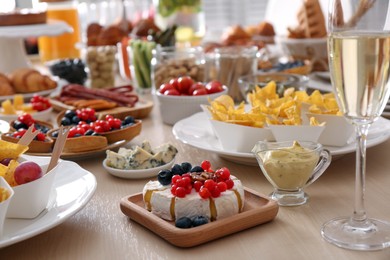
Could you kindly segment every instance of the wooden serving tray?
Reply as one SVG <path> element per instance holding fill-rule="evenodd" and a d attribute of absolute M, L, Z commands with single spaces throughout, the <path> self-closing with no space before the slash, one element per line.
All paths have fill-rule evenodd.
<path fill-rule="evenodd" d="M 127 116 L 132 116 L 135 118 L 140 119 L 145 118 L 149 115 L 152 110 L 154 102 L 140 99 L 135 105 L 134 107 L 117 107 L 109 109 L 97 111 L 98 117 L 103 118 L 108 114 L 120 119 L 124 119 Z M 77 109 L 73 106 L 65 104 L 59 101 L 54 98 L 51 98 L 50 102 L 54 110 L 59 111 L 72 110 Z"/>
<path fill-rule="evenodd" d="M 174 222 L 164 220 L 153 214 L 144 208 L 144 205 L 142 193 L 138 193 L 121 199 L 120 204 L 121 211 L 131 219 L 142 225 L 172 244 L 179 247 L 193 247 L 234 233 L 261 224 L 271 221 L 276 217 L 279 207 L 277 202 L 248 188 L 245 188 L 245 202 L 243 212 L 227 218 L 208 223 L 204 225 L 187 229 L 182 229 L 175 227 Z"/>

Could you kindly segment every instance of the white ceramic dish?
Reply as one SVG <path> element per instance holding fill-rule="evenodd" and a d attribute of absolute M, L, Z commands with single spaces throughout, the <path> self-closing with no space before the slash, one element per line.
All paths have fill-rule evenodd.
<path fill-rule="evenodd" d="M 92 197 L 96 189 L 96 180 L 93 174 L 85 170 L 75 163 L 67 161 L 63 161 L 68 167 L 64 167 L 64 171 L 58 173 L 54 181 L 49 205 L 52 205 L 47 210 L 41 213 L 37 218 L 25 220 L 17 219 L 6 219 L 4 224 L 3 237 L 0 238 L 0 248 L 8 246 L 32 237 L 50 229 L 62 223 L 83 208 Z M 34 157 L 23 155 L 28 160 L 33 160 L 39 164 L 49 163 L 50 157 Z"/>
<path fill-rule="evenodd" d="M 204 111 L 193 115 L 178 122 L 174 125 L 172 130 L 175 137 L 182 142 L 197 148 L 215 153 L 221 157 L 234 162 L 245 164 L 258 166 L 255 157 L 252 153 L 247 153 L 224 150 L 221 145 L 218 139 L 214 133 L 208 118 Z M 390 121 L 381 117 L 371 126 L 368 137 L 367 143 L 367 147 L 371 147 L 379 144 L 387 140 L 390 136 Z M 354 143 L 350 143 L 342 147 L 326 146 L 324 147 L 329 150 L 333 156 L 338 156 L 353 152 L 356 150 Z"/>
<path fill-rule="evenodd" d="M 175 159 L 174 159 L 170 162 L 164 165 L 157 167 L 149 169 L 135 170 L 125 170 L 117 169 L 110 167 L 106 165 L 106 159 L 105 159 L 102 164 L 105 169 L 112 175 L 118 177 L 128 179 L 141 179 L 153 177 L 157 176 L 160 170 L 169 169 L 173 166 Z"/>
<path fill-rule="evenodd" d="M 219 96 L 226 94 L 229 89 L 224 85 L 224 90 L 220 92 L 208 95 L 192 96 L 172 96 L 164 95 L 158 92 L 157 91 L 155 95 L 158 101 L 161 113 L 162 121 L 167 124 L 172 125 L 178 121 L 189 116 L 201 111 L 200 104 L 209 104 L 209 99 L 213 100 Z"/>
<path fill-rule="evenodd" d="M 2 237 L 4 225 L 4 222 L 9 205 L 14 195 L 14 191 L 13 190 L 4 178 L 0 176 L 0 187 L 1 187 L 7 190 L 9 195 L 7 199 L 1 202 L 0 203 L 0 238 Z"/>
<path fill-rule="evenodd" d="M 51 107 L 45 110 L 33 113 L 31 113 L 31 115 L 35 120 L 44 121 L 49 121 L 52 115 L 51 113 L 52 113 L 53 108 Z M 19 115 L 19 114 L 10 115 L 2 114 L 0 112 L 0 119 L 5 121 L 10 122 L 17 119 Z M 21 112 L 20 115 L 22 114 Z"/>
<path fill-rule="evenodd" d="M 0 134 L 9 132 L 10 128 L 10 126 L 8 122 L 3 120 L 0 120 Z"/>

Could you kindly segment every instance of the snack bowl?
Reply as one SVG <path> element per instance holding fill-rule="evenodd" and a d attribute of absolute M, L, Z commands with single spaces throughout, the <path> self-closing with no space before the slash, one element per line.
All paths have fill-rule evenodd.
<path fill-rule="evenodd" d="M 140 134 L 142 127 L 142 121 L 140 120 L 135 120 L 135 123 L 126 127 L 120 129 L 114 130 L 107 132 L 100 133 L 100 135 L 107 138 L 107 142 L 109 143 L 113 143 L 124 140 L 126 141 L 130 141 L 131 140 L 135 137 Z"/>
<path fill-rule="evenodd" d="M 106 171 L 110 173 L 111 175 L 122 178 L 129 179 L 138 179 L 154 177 L 158 175 L 158 174 L 161 170 L 170 169 L 173 165 L 175 161 L 175 159 L 174 159 L 167 163 L 163 165 L 157 167 L 146 169 L 132 169 L 126 170 L 122 169 L 118 169 L 108 166 L 106 162 L 108 160 L 106 159 L 105 159 L 102 164 Z"/>
<path fill-rule="evenodd" d="M 276 72 L 258 72 L 255 74 L 251 74 L 240 77 L 238 80 L 240 91 L 246 99 L 247 94 L 251 92 L 255 89 L 255 85 L 261 88 L 266 86 L 270 81 L 274 81 L 277 86 L 277 92 L 279 96 L 283 96 L 283 92 L 288 88 L 293 87 L 297 90 L 305 90 L 309 81 L 308 77 L 303 75 L 286 73 Z"/>
<path fill-rule="evenodd" d="M 63 151 L 65 153 L 76 153 L 103 149 L 108 146 L 107 138 L 103 136 L 99 136 L 95 135 L 97 136 L 83 136 L 67 138 Z M 59 130 L 58 129 L 54 129 L 49 131 L 47 135 L 54 140 L 54 143 L 56 141 L 56 137 L 53 136 L 54 132 Z"/>
<path fill-rule="evenodd" d="M 168 95 L 164 95 L 158 92 L 157 91 L 155 95 L 158 101 L 161 113 L 162 120 L 165 124 L 172 125 L 178 121 L 182 119 L 190 116 L 198 112 L 202 111 L 200 104 L 208 104 L 208 100 L 210 99 L 212 100 L 222 95 L 227 94 L 228 88 L 225 86 L 223 86 L 223 91 L 216 93 L 205 95 L 193 96 L 179 95 L 181 96 Z"/>
<path fill-rule="evenodd" d="M 261 141 L 266 140 L 270 141 L 274 140 L 273 134 L 269 128 L 260 128 L 230 123 L 210 119 L 211 124 L 214 131 L 220 142 L 223 149 L 227 151 L 232 151 L 236 152 L 249 153 L 252 149 L 254 145 L 257 141 Z"/>
<path fill-rule="evenodd" d="M 46 172 L 48 164 L 39 165 L 41 168 L 44 175 L 40 178 L 30 182 L 23 184 L 18 185 L 13 187 L 14 192 L 14 196 L 8 208 L 6 215 L 7 218 L 15 218 L 32 219 L 37 217 L 48 205 L 50 196 L 52 192 L 52 185 L 55 177 L 61 169 L 61 160 L 52 170 L 47 173 Z"/>
<path fill-rule="evenodd" d="M 51 114 L 53 110 L 53 108 L 51 107 L 42 111 L 32 112 L 34 113 L 29 112 L 33 117 L 34 119 L 43 121 L 47 121 L 51 118 Z M 22 113 L 12 114 L 4 114 L 0 113 L 0 119 L 9 122 L 16 120 L 18 117 L 19 116 L 25 112 L 20 112 Z"/>
<path fill-rule="evenodd" d="M 46 136 L 44 141 L 33 140 L 28 146 L 29 146 L 28 153 L 46 153 L 51 152 L 54 144 L 54 140 Z M 4 133 L 1 135 L 1 139 L 10 142 L 15 143 L 19 143 L 17 142 L 21 139 L 12 136 L 12 132 L 7 132 L 9 133 Z"/>
<path fill-rule="evenodd" d="M 353 136 L 354 129 L 353 125 L 349 123 L 345 117 L 336 115 L 322 114 L 306 113 L 308 118 L 313 117 L 320 123 L 325 123 L 325 128 L 319 137 L 318 142 L 324 145 L 329 146 L 336 146 L 340 147 L 346 145 L 351 137 Z"/>
<path fill-rule="evenodd" d="M 282 51 L 287 55 L 297 60 L 309 60 L 312 62 L 314 70 L 328 70 L 328 63 L 327 38 L 307 38 L 301 39 L 289 38 L 285 36 L 278 36 L 276 39 L 277 44 L 281 47 Z"/>
<path fill-rule="evenodd" d="M 294 140 L 297 141 L 306 141 L 317 142 L 325 128 L 325 126 L 298 125 L 268 125 L 268 127 L 277 142 L 290 141 Z"/>
<path fill-rule="evenodd" d="M 0 176 L 0 222 L 0 239 L 2 236 L 4 226 L 4 222 L 9 205 L 14 195 L 14 191 L 8 183 L 4 178 Z M 2 200 L 3 192 L 3 188 L 8 194 L 8 198 L 7 198 L 4 200 Z"/>

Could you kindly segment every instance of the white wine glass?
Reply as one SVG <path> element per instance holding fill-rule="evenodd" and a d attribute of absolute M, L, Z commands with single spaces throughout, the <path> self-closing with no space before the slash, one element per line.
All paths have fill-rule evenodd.
<path fill-rule="evenodd" d="M 380 220 L 368 218 L 366 212 L 364 204 L 366 157 L 366 141 L 369 127 L 381 114 L 389 98 L 390 84 L 390 5 L 388 0 L 329 0 L 328 29 L 328 44 L 330 73 L 333 87 L 339 105 L 344 115 L 356 127 L 356 172 L 354 208 L 352 217 L 339 217 L 326 222 L 321 229 L 321 234 L 325 240 L 339 247 L 357 250 L 379 250 L 390 246 L 390 223 Z"/>

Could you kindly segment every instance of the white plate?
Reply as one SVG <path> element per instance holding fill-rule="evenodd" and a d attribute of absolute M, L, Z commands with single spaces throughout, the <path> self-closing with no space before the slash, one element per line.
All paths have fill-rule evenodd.
<path fill-rule="evenodd" d="M 51 113 L 53 109 L 52 107 L 42 111 L 31 113 L 30 113 L 32 117 L 36 120 L 45 121 L 49 121 L 52 115 Z M 10 122 L 17 119 L 19 115 L 20 115 L 24 113 L 22 112 L 19 114 L 10 115 L 2 114 L 0 112 L 0 119 L 5 121 Z"/>
<path fill-rule="evenodd" d="M 160 170 L 169 169 L 173 166 L 175 159 L 174 159 L 170 162 L 164 165 L 157 167 L 149 169 L 135 170 L 125 170 L 117 169 L 110 167 L 106 165 L 106 159 L 105 159 L 102 164 L 105 169 L 111 174 L 117 177 L 128 179 L 140 179 L 153 177 L 157 176 Z"/>
<path fill-rule="evenodd" d="M 255 157 L 252 153 L 243 153 L 223 150 L 219 141 L 212 129 L 211 123 L 204 112 L 199 112 L 178 122 L 174 125 L 172 130 L 175 138 L 183 142 L 197 148 L 215 153 L 221 157 L 234 162 L 251 165 L 257 165 Z M 371 126 L 368 137 L 367 143 L 367 147 L 371 147 L 386 141 L 390 136 L 390 121 L 381 117 Z M 349 153 L 354 152 L 356 148 L 354 143 L 351 143 L 345 146 L 341 147 L 324 146 L 329 150 L 333 156 L 343 155 Z"/>
<path fill-rule="evenodd" d="M 83 208 L 92 197 L 96 189 L 97 184 L 94 175 L 80 167 L 78 164 L 68 161 L 63 162 L 69 165 L 69 166 L 65 172 L 58 173 L 54 181 L 53 188 L 49 204 L 51 206 L 37 217 L 31 220 L 11 219 L 5 219 L 3 235 L 0 239 L 0 248 L 11 245 L 39 234 L 52 228 L 62 223 Z M 23 155 L 27 160 L 40 161 L 48 163 L 51 157 L 34 157 Z"/>
<path fill-rule="evenodd" d="M 10 126 L 8 122 L 3 120 L 0 120 L 0 134 L 9 132 L 10 128 Z"/>

